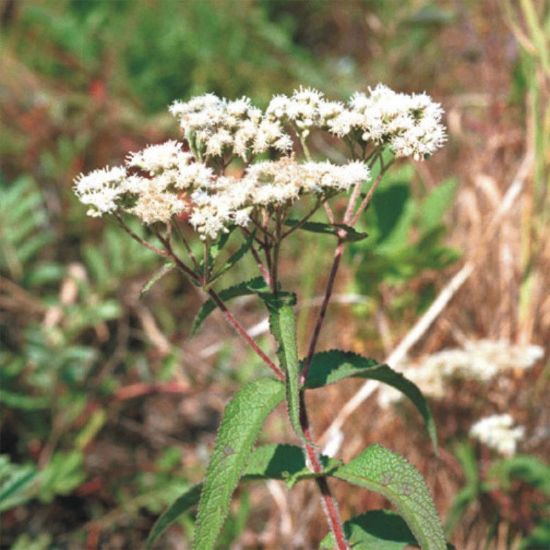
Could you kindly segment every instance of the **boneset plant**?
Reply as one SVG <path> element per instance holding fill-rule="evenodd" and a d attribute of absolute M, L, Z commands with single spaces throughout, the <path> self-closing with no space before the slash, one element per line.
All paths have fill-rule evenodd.
<path fill-rule="evenodd" d="M 368 237 L 356 227 L 386 172 L 399 157 L 427 158 L 445 142 L 441 107 L 424 94 L 406 95 L 379 85 L 365 93 L 356 93 L 346 104 L 330 100 L 317 90 L 299 89 L 291 96 L 275 95 L 264 112 L 253 106 L 248 98 L 231 101 L 209 94 L 172 104 L 170 110 L 182 127 L 184 140 L 166 142 L 129 155 L 124 166 L 109 167 L 77 177 L 74 191 L 92 216 L 112 215 L 130 236 L 166 260 L 151 282 L 175 268 L 208 296 L 193 325 L 196 331 L 210 312 L 219 307 L 225 319 L 270 370 L 273 376 L 258 378 L 239 390 L 225 409 L 205 479 L 180 497 L 157 521 L 147 541 L 150 547 L 171 523 L 199 502 L 193 547 L 199 550 L 214 548 L 229 509 L 231 496 L 242 479 L 285 479 L 290 487 L 308 478 L 317 484 L 329 529 L 322 545 L 342 549 L 352 547 L 380 548 L 391 541 L 395 549 L 411 544 L 434 550 L 447 548 L 434 504 L 420 474 L 401 457 L 379 445 L 370 446 L 347 464 L 321 454 L 313 439 L 304 393 L 350 377 L 378 380 L 398 390 L 411 400 L 423 417 L 434 445 L 436 441 L 434 424 L 426 402 L 416 386 L 388 366 L 344 350 L 316 351 L 345 244 Z M 334 257 L 324 296 L 305 357 L 299 358 L 294 311 L 296 295 L 285 288 L 280 268 L 285 242 L 303 230 L 335 237 Z M 343 524 L 329 485 L 330 476 L 381 493 L 398 509 L 399 515 L 383 511 L 370 511 Z M 229 299 L 248 294 L 258 296 L 269 312 L 270 330 L 277 345 L 277 359 L 260 347 L 225 305 Z M 300 445 L 254 445 L 267 415 L 285 400 L 289 422 Z M 251 255 L 258 267 L 258 277 L 218 291 L 222 277 L 246 255 Z M 309 148 L 311 136 L 322 133 L 345 163 L 313 160 Z M 140 237 L 128 224 L 127 216 L 135 216 L 147 227 L 149 238 Z M 224 253 L 229 238 L 242 240 L 233 254 Z"/>

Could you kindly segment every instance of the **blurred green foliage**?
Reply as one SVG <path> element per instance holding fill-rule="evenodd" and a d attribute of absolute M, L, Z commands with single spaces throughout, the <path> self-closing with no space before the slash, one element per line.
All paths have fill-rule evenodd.
<path fill-rule="evenodd" d="M 550 532 L 548 520 L 550 509 L 550 466 L 533 456 L 523 454 L 494 460 L 488 465 L 480 466 L 474 449 L 468 442 L 461 442 L 455 446 L 455 454 L 462 469 L 465 483 L 461 489 L 455 496 L 446 518 L 446 532 L 450 536 L 469 511 L 478 512 L 484 500 L 507 499 L 515 504 L 508 510 L 500 509 L 498 502 L 493 502 L 491 516 L 488 520 L 489 531 L 494 530 L 499 521 L 512 514 L 517 516 L 516 520 L 528 526 L 528 535 L 522 540 L 520 549 L 545 548 L 550 545 Z M 531 490 L 535 490 L 542 498 L 541 502 L 527 503 L 526 494 Z"/>
<path fill-rule="evenodd" d="M 390 313 L 401 314 L 404 308 L 412 308 L 420 311 L 429 305 L 435 297 L 435 288 L 432 281 L 427 281 L 419 291 L 412 292 L 405 286 L 414 279 L 419 280 L 427 273 L 441 270 L 453 264 L 460 256 L 458 251 L 445 245 L 446 228 L 444 218 L 452 206 L 456 192 L 456 181 L 451 179 L 440 183 L 429 191 L 423 191 L 421 196 L 414 196 L 410 181 L 414 178 L 414 168 L 406 166 L 387 175 L 373 198 L 370 208 L 363 216 L 368 238 L 350 245 L 350 260 L 355 269 L 354 287 L 362 294 L 372 297 L 379 303 L 384 289 L 390 288 L 398 291 L 395 301 L 385 304 Z"/>
<path fill-rule="evenodd" d="M 18 27 L 13 31 L 18 37 L 32 35 L 34 39 L 49 46 L 37 51 L 32 43 L 22 40 L 17 42 L 16 52 L 22 59 L 31 58 L 34 68 L 43 74 L 56 79 L 74 81 L 83 87 L 94 81 L 97 88 L 108 80 L 111 94 L 138 102 L 142 110 L 157 113 L 175 99 L 209 91 L 236 97 L 245 93 L 266 101 L 276 87 L 287 91 L 298 80 L 308 84 L 319 84 L 325 79 L 310 52 L 295 43 L 287 26 L 276 24 L 269 19 L 266 6 L 251 0 L 206 0 L 187 2 L 176 0 L 152 0 L 137 2 L 132 0 L 100 1 L 63 0 L 58 2 L 32 2 L 23 4 Z M 62 56 L 52 55 L 52 51 L 63 52 Z"/>

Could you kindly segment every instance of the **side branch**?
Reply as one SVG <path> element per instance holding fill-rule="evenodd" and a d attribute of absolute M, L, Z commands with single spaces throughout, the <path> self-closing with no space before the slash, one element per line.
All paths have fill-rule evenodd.
<path fill-rule="evenodd" d="M 334 255 L 333 261 L 321 307 L 310 343 L 307 356 L 301 374 L 301 378 L 300 382 L 303 384 L 307 378 L 307 374 L 315 351 L 323 324 L 334 287 L 336 276 L 338 271 L 344 248 L 344 243 L 343 239 L 339 237 L 337 246 Z"/>
<path fill-rule="evenodd" d="M 254 339 L 250 336 L 246 330 L 232 314 L 216 292 L 211 289 L 207 291 L 209 295 L 221 311 L 227 321 L 237 333 L 254 351 L 262 360 L 274 373 L 277 378 L 282 381 L 284 380 L 284 374 L 280 368 L 263 352 Z"/>

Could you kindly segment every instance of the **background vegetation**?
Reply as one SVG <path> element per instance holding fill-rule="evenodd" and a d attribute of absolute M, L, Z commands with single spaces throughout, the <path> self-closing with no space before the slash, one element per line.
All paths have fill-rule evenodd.
<path fill-rule="evenodd" d="M 468 266 L 466 278 L 409 354 L 415 357 L 482 338 L 543 345 L 550 341 L 550 247 L 548 239 L 550 155 L 550 12 L 547 2 L 485 0 L 306 0 L 4 0 L 0 5 L 1 42 L 0 79 L 0 477 L 1 547 L 22 550 L 56 548 L 139 548 L 160 511 L 203 473 L 220 413 L 238 383 L 256 376 L 258 364 L 213 314 L 200 335 L 190 339 L 190 325 L 202 297 L 176 276 L 168 275 L 145 295 L 140 292 L 158 262 L 114 226 L 87 217 L 71 193 L 71 181 L 80 172 L 119 161 L 127 152 L 178 134 L 165 106 L 173 100 L 212 90 L 232 98 L 245 93 L 261 105 L 274 91 L 288 92 L 300 84 L 317 86 L 336 98 L 381 81 L 401 91 L 427 91 L 445 106 L 450 143 L 428 163 L 405 166 L 384 188 L 364 220 L 371 237 L 353 249 L 338 288 L 341 303 L 331 310 L 324 341 L 382 358 L 392 351 L 453 275 Z M 548 548 L 550 528 L 547 518 L 550 473 L 543 459 L 549 456 L 548 372 L 542 360 L 532 370 L 515 372 L 488 387 L 470 382 L 453 385 L 436 409 L 443 450 L 440 458 L 433 457 L 416 419 L 405 406 L 384 409 L 369 399 L 344 423 L 346 460 L 367 443 L 380 441 L 406 456 L 425 474 L 457 548 Z M 267 488 L 251 486 L 238 494 L 222 539 L 221 548 L 315 548 L 324 532 L 322 515 L 307 486 L 289 494 L 274 481 Z M 293 281 L 306 307 L 300 309 L 299 328 L 311 327 L 324 266 L 332 260 L 329 240 L 315 236 L 288 253 L 284 276 Z M 509 411 L 528 431 L 519 456 L 503 461 L 468 440 L 468 428 L 482 414 Z M 319 435 L 358 388 L 352 384 L 312 398 L 311 408 Z M 343 516 L 381 504 L 378 497 L 335 487 Z M 193 529 L 188 516 L 165 537 L 158 548 L 185 548 Z M 262 316 L 244 300 L 233 305 L 256 333 L 262 335 Z M 268 425 L 272 437 L 291 438 L 284 423 L 274 417 Z"/>

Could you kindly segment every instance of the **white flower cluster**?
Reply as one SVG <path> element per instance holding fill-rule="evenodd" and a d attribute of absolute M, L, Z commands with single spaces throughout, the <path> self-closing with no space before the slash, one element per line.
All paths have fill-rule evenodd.
<path fill-rule="evenodd" d="M 289 156 L 276 161 L 265 161 L 250 165 L 241 178 L 220 177 L 208 188 L 199 189 L 190 195 L 194 209 L 189 221 L 202 237 L 214 238 L 229 225 L 246 226 L 250 221 L 250 216 L 255 208 L 267 208 L 275 206 L 290 205 L 303 196 L 312 194 L 321 195 L 333 192 L 345 191 L 357 183 L 369 179 L 369 170 L 365 163 L 355 161 L 339 167 L 328 162 L 298 164 Z"/>
<path fill-rule="evenodd" d="M 435 399 L 442 399 L 445 395 L 445 390 L 449 381 L 454 379 L 475 380 L 486 383 L 499 373 L 517 369 L 527 369 L 531 367 L 545 354 L 541 346 L 531 345 L 524 346 L 513 345 L 505 341 L 479 340 L 466 342 L 463 349 L 449 349 L 433 354 L 414 364 L 406 363 L 397 367 L 426 394 Z M 394 390 L 384 388 L 379 394 L 380 403 L 385 405 L 400 398 L 400 394 Z"/>
<path fill-rule="evenodd" d="M 514 419 L 508 414 L 486 416 L 477 422 L 470 428 L 470 436 L 476 439 L 490 448 L 505 456 L 511 456 L 516 453 L 517 445 L 524 437 L 525 433 L 525 429 L 522 425 L 514 427 Z"/>
<path fill-rule="evenodd" d="M 300 88 L 290 97 L 282 95 L 274 96 L 265 113 L 270 120 L 293 123 L 299 133 L 308 133 L 312 127 L 322 128 L 341 138 L 348 136 L 354 137 L 365 144 L 371 142 L 377 145 L 388 145 L 397 157 L 411 156 L 416 160 L 421 160 L 437 151 L 446 141 L 445 130 L 441 121 L 443 111 L 440 104 L 433 102 L 427 94 L 411 94 L 398 93 L 380 84 L 366 93 L 355 93 L 347 104 L 326 100 L 320 91 Z"/>
<path fill-rule="evenodd" d="M 290 151 L 293 145 L 291 137 L 283 129 L 280 123 L 265 119 L 261 110 L 252 106 L 249 98 L 243 98 L 230 102 L 211 93 L 191 99 L 187 102 L 176 101 L 168 109 L 178 120 L 183 131 L 192 148 L 201 156 L 210 157 L 218 157 L 227 154 L 235 154 L 245 161 L 249 160 L 252 154 L 258 154 L 274 149 L 282 153 Z"/>
<path fill-rule="evenodd" d="M 427 94 L 411 94 L 397 93 L 383 85 L 378 85 L 367 95 L 357 92 L 350 101 L 352 112 L 358 115 L 360 122 L 357 126 L 362 130 L 362 140 L 389 145 L 397 157 L 411 156 L 416 160 L 420 160 L 432 154 L 444 144 L 446 140 L 445 130 L 441 122 L 443 111 L 440 105 L 432 101 Z"/>
<path fill-rule="evenodd" d="M 444 131 L 441 122 L 442 109 L 427 96 L 398 94 L 380 85 L 366 94 L 355 94 L 348 104 L 327 100 L 320 91 L 300 88 L 292 96 L 275 95 L 264 113 L 253 105 L 247 97 L 232 101 L 208 94 L 172 104 L 170 111 L 178 119 L 185 136 L 185 143 L 172 140 L 129 155 L 124 166 L 101 169 L 78 177 L 75 182 L 75 191 L 80 200 L 89 207 L 88 213 L 93 216 L 125 212 L 134 214 L 146 224 L 167 223 L 175 215 L 186 213 L 186 217 L 202 238 L 215 238 L 232 225 L 246 225 L 255 210 L 290 204 L 302 197 L 310 195 L 325 197 L 345 191 L 370 177 L 366 163 L 358 161 L 339 166 L 326 162 L 297 162 L 293 154 L 293 133 L 297 133 L 302 143 L 312 128 L 328 131 L 341 138 L 345 136 L 362 144 L 389 145 L 397 156 L 411 155 L 417 159 L 432 153 L 444 143 Z M 236 156 L 245 162 L 245 168 L 241 178 L 227 176 L 224 169 Z M 279 160 L 257 160 L 257 156 L 269 152 Z"/>

